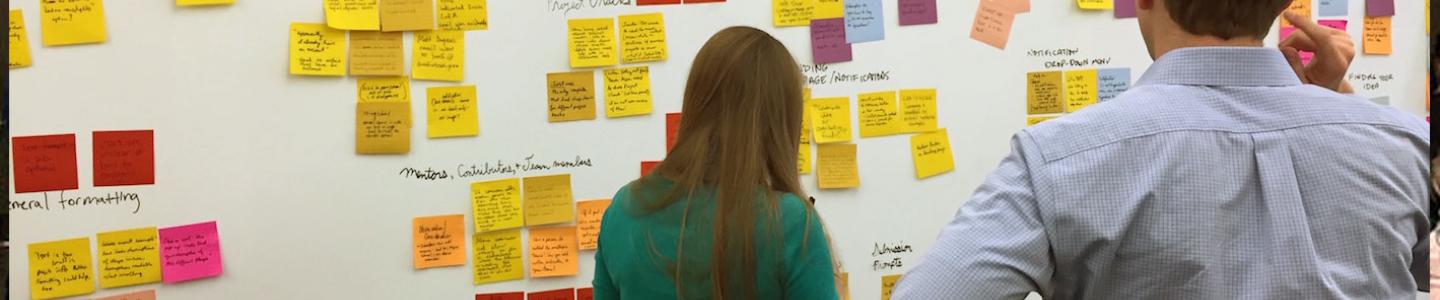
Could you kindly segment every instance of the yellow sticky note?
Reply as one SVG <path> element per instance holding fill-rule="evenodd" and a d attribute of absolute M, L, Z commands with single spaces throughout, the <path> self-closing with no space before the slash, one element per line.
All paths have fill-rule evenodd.
<path fill-rule="evenodd" d="M 572 194 L 570 174 L 561 174 L 548 176 L 528 177 L 523 180 L 525 224 L 527 226 L 552 224 L 569 222 L 574 220 L 574 202 Z"/>
<path fill-rule="evenodd" d="M 908 90 L 900 90 L 899 95 L 900 99 L 899 103 L 902 120 L 902 132 L 907 133 L 915 133 L 932 131 L 938 128 L 937 117 L 937 93 L 935 89 L 912 89 Z"/>
<path fill-rule="evenodd" d="M 8 64 L 10 69 L 26 67 L 32 65 L 27 35 L 25 31 L 22 13 L 21 10 L 13 9 L 9 13 L 9 27 L 8 32 L 9 54 Z"/>
<path fill-rule="evenodd" d="M 465 51 L 465 35 L 463 31 L 423 31 L 414 33 L 412 77 L 418 79 L 423 79 L 453 81 L 462 81 L 464 73 Z"/>
<path fill-rule="evenodd" d="M 529 249 L 530 265 L 530 278 L 576 275 L 578 268 L 578 253 L 575 226 L 562 226 L 557 227 L 531 228 L 529 233 L 530 237 Z"/>
<path fill-rule="evenodd" d="M 344 76 L 346 72 L 346 35 L 345 31 L 333 29 L 321 24 L 301 23 L 295 22 L 290 25 L 290 74 L 299 75 Z"/>
<path fill-rule="evenodd" d="M 848 272 L 843 272 L 838 274 L 838 278 L 836 278 L 837 290 L 838 295 L 840 300 L 849 300 L 850 298 L 848 279 Z"/>
<path fill-rule="evenodd" d="M 465 85 L 461 86 L 427 88 L 427 136 L 431 138 L 466 136 L 473 136 L 478 135 L 478 114 L 476 102 L 476 91 L 474 85 Z"/>
<path fill-rule="evenodd" d="M 812 19 L 823 19 L 840 18 L 844 17 L 844 0 L 815 0 L 815 6 Z"/>
<path fill-rule="evenodd" d="M 1027 116 L 1027 127 L 1036 125 L 1041 123 L 1047 121 L 1057 118 L 1059 116 Z"/>
<path fill-rule="evenodd" d="M 38 243 L 28 244 L 30 291 L 33 299 L 50 299 L 91 293 L 95 290 L 89 237 Z"/>
<path fill-rule="evenodd" d="M 325 12 L 327 25 L 332 28 L 346 30 L 376 30 L 380 29 L 380 12 L 377 0 L 324 0 Z"/>
<path fill-rule="evenodd" d="M 233 4 L 235 0 L 176 0 L 176 4 L 180 6 L 189 6 L 212 5 L 216 5 Z"/>
<path fill-rule="evenodd" d="M 403 32 L 356 31 L 349 32 L 350 58 L 350 72 L 355 75 L 366 75 L 399 76 L 404 74 Z"/>
<path fill-rule="evenodd" d="M 1363 44 L 1365 53 L 1368 54 L 1387 55 L 1392 53 L 1391 26 L 1391 16 L 1375 17 L 1368 16 L 1364 18 Z"/>
<path fill-rule="evenodd" d="M 894 275 L 889 275 L 881 277 L 881 300 L 889 300 L 892 294 L 894 288 L 900 279 L 902 275 L 898 274 Z"/>
<path fill-rule="evenodd" d="M 473 252 L 473 268 L 474 284 L 478 285 L 488 283 L 522 279 L 524 275 L 524 259 L 520 229 L 511 229 L 498 231 L 476 233 L 473 238 L 472 248 Z"/>
<path fill-rule="evenodd" d="M 471 187 L 472 209 L 474 220 L 475 232 L 484 232 L 505 229 L 518 228 L 524 225 L 522 199 L 519 179 L 513 178 L 472 183 Z"/>
<path fill-rule="evenodd" d="M 463 265 L 465 262 L 464 215 L 451 215 L 424 217 L 418 217 L 412 220 L 413 255 L 414 269 L 421 269 L 437 267 Z"/>
<path fill-rule="evenodd" d="M 430 0 L 384 0 L 379 7 L 380 15 L 381 31 L 397 31 L 430 30 L 435 28 L 434 3 Z"/>
<path fill-rule="evenodd" d="M 902 123 L 898 115 L 896 91 L 879 92 L 860 94 L 857 99 L 860 137 L 871 137 L 898 134 L 902 128 Z"/>
<path fill-rule="evenodd" d="M 488 16 L 486 0 L 437 0 L 438 29 L 442 30 L 457 31 L 484 30 L 488 29 Z"/>
<path fill-rule="evenodd" d="M 776 27 L 803 26 L 808 26 L 812 17 L 815 12 L 815 0 L 772 0 L 773 22 Z"/>
<path fill-rule="evenodd" d="M 807 174 L 811 173 L 812 166 L 811 155 L 811 145 L 807 143 L 801 143 L 798 148 L 799 148 L 797 155 L 798 161 L 797 160 L 799 174 Z"/>
<path fill-rule="evenodd" d="M 46 46 L 55 46 L 105 42 L 107 34 L 102 0 L 73 0 L 57 1 L 51 0 L 49 1 L 40 1 L 41 7 L 41 15 L 42 43 Z"/>
<path fill-rule="evenodd" d="M 811 96 L 811 88 L 804 88 L 802 96 L 802 123 L 800 137 L 802 144 L 807 144 L 811 142 L 812 119 L 811 114 L 811 109 L 809 109 L 809 103 Z"/>
<path fill-rule="evenodd" d="M 813 137 L 816 143 L 846 142 L 851 140 L 851 124 L 849 98 L 824 98 L 820 99 L 811 99 L 809 107 L 812 115 Z"/>
<path fill-rule="evenodd" d="M 99 270 L 99 283 L 102 288 L 110 288 L 157 282 L 161 281 L 161 270 L 158 237 L 158 232 L 155 226 L 135 229 L 107 232 L 97 234 L 97 246 Z"/>
<path fill-rule="evenodd" d="M 1291 4 L 1288 6 L 1287 11 L 1303 16 L 1307 19 L 1311 18 L 1312 9 L 1311 2 L 1315 0 L 1292 0 Z M 1290 27 L 1292 26 L 1285 17 L 1280 17 L 1279 19 L 1281 27 Z M 1394 0 L 1386 0 L 1390 2 Z"/>
<path fill-rule="evenodd" d="M 557 122 L 581 120 L 594 120 L 595 114 L 594 71 L 579 71 L 564 73 L 551 73 L 547 75 L 548 117 L 549 122 Z"/>
<path fill-rule="evenodd" d="M 410 102 L 406 101 L 381 101 L 356 103 L 356 154 L 405 154 L 410 150 L 410 133 L 412 126 L 410 111 Z"/>
<path fill-rule="evenodd" d="M 668 55 L 664 20 L 661 13 L 650 13 L 649 14 L 625 15 L 619 17 L 622 60 L 627 63 L 654 61 L 662 61 L 667 59 Z"/>
<path fill-rule="evenodd" d="M 357 103 L 374 102 L 402 102 L 409 103 L 410 97 L 409 80 L 404 77 L 371 77 L 367 78 L 362 78 L 357 80 Z"/>
<path fill-rule="evenodd" d="M 1060 113 L 1063 111 L 1062 99 L 1063 80 L 1061 71 L 1049 71 L 1047 72 L 1035 72 L 1027 74 L 1027 99 L 1028 106 L 1027 110 L 1028 114 L 1037 114 Z"/>
<path fill-rule="evenodd" d="M 596 249 L 598 245 L 598 236 L 600 232 L 602 219 L 606 211 L 613 201 L 609 199 L 596 199 L 598 200 L 581 201 L 576 203 L 576 209 L 578 212 L 577 223 L 577 229 L 579 249 L 585 250 L 590 249 Z"/>
<path fill-rule="evenodd" d="M 819 188 L 824 189 L 838 189 L 860 187 L 857 158 L 857 149 L 855 144 L 844 143 L 842 144 L 821 144 L 817 146 L 817 177 Z"/>
<path fill-rule="evenodd" d="M 953 155 L 950 149 L 950 142 L 946 129 L 940 129 L 933 132 L 914 135 L 911 139 L 911 150 L 917 179 L 923 179 L 954 170 L 954 162 Z"/>
<path fill-rule="evenodd" d="M 1094 10 L 1104 10 L 1113 9 L 1113 4 L 1112 0 L 1077 0 L 1077 3 L 1081 9 Z"/>
<path fill-rule="evenodd" d="M 607 69 L 604 72 L 605 88 L 606 116 L 611 118 L 618 117 L 644 115 L 652 113 L 652 99 L 648 66 Z"/>
<path fill-rule="evenodd" d="M 615 36 L 614 18 L 597 18 L 595 19 L 574 19 L 568 21 L 568 41 L 570 53 L 570 63 L 572 68 L 592 67 L 613 65 L 617 63 Z"/>
<path fill-rule="evenodd" d="M 1083 108 L 1097 103 L 1098 92 L 1097 71 L 1094 69 L 1087 70 L 1074 70 L 1064 72 L 1064 91 L 1066 94 L 1066 112 L 1075 112 Z"/>

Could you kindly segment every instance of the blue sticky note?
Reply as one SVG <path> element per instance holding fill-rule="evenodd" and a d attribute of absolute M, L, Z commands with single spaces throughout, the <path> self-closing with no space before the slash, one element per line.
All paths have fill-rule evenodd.
<path fill-rule="evenodd" d="M 1343 17 L 1348 16 L 1348 0 L 1318 0 L 1318 8 L 1319 16 L 1324 17 Z"/>
<path fill-rule="evenodd" d="M 884 40 L 884 20 L 881 0 L 844 0 L 844 14 L 845 30 L 847 42 L 852 44 L 866 42 Z"/>
<path fill-rule="evenodd" d="M 1114 68 L 1110 69 L 1103 69 L 1097 70 L 1097 88 L 1098 102 L 1102 103 L 1114 99 L 1119 95 L 1129 89 L 1131 82 L 1131 74 L 1129 68 Z"/>

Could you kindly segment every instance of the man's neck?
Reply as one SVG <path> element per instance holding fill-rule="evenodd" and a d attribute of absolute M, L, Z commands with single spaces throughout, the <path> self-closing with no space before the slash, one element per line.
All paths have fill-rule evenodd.
<path fill-rule="evenodd" d="M 1170 39 L 1165 39 L 1155 45 L 1154 56 L 1157 59 L 1170 52 L 1178 49 L 1198 47 L 1264 47 L 1264 40 L 1248 37 L 1239 37 L 1226 40 L 1211 36 L 1196 36 L 1187 34 L 1183 34 Z"/>

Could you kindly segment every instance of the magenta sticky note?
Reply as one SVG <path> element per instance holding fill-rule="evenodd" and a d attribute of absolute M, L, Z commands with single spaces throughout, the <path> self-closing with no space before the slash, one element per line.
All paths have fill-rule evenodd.
<path fill-rule="evenodd" d="M 1392 16 L 1395 14 L 1394 7 L 1394 0 L 1367 0 L 1366 9 L 1366 15 L 1374 17 L 1383 16 Z"/>
<path fill-rule="evenodd" d="M 219 276 L 223 273 L 223 266 L 217 227 L 214 221 L 159 229 L 158 234 L 159 239 L 163 282 L 168 284 L 203 278 Z"/>
<path fill-rule="evenodd" d="M 1137 9 L 1135 0 L 1114 0 L 1113 4 L 1114 6 L 1114 17 L 1118 19 L 1121 18 L 1133 18 L 1137 17 L 1136 9 Z"/>
<path fill-rule="evenodd" d="M 831 19 L 820 19 L 812 20 L 810 25 L 812 44 L 812 52 L 814 63 L 821 64 L 852 61 L 852 51 L 851 44 L 847 43 L 846 30 L 843 18 L 833 18 Z"/>
<path fill-rule="evenodd" d="M 938 21 L 936 0 L 899 0 L 898 6 L 899 16 L 899 24 L 903 26 L 909 25 L 936 24 Z"/>

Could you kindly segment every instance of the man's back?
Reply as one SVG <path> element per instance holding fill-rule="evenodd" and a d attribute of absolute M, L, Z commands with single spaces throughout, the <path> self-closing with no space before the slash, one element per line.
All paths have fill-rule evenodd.
<path fill-rule="evenodd" d="M 1157 62 L 1131 91 L 1110 102 L 1024 130 L 1015 137 L 1015 151 L 942 234 L 934 253 L 903 279 L 900 297 L 960 299 L 978 296 L 1012 296 L 1028 287 L 1054 299 L 1412 299 L 1417 286 L 1410 270 L 1414 250 L 1425 234 L 1428 126 L 1413 117 L 1317 87 L 1300 85 L 1277 50 L 1254 48 L 1193 48 L 1173 51 Z"/>

